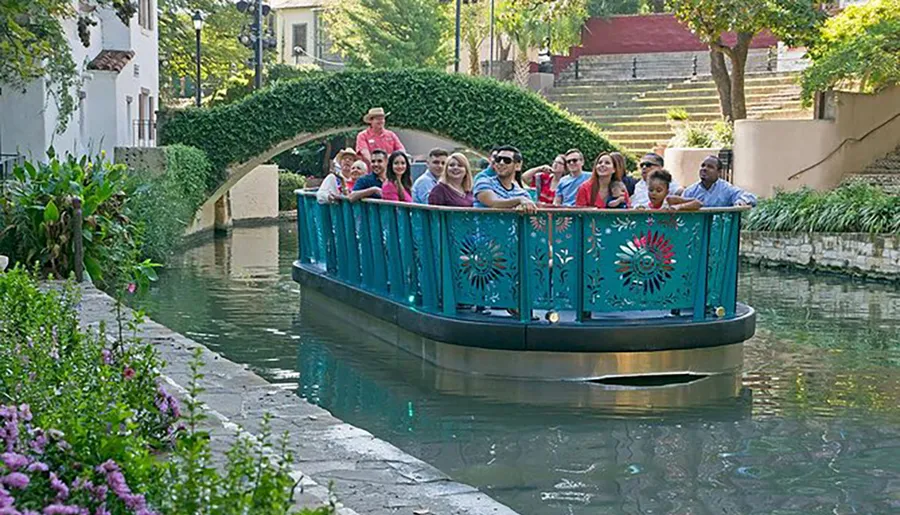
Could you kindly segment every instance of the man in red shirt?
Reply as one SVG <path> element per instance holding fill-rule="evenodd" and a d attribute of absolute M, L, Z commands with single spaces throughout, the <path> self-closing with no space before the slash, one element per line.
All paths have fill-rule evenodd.
<path fill-rule="evenodd" d="M 363 121 L 370 127 L 362 131 L 357 135 L 356 142 L 356 151 L 367 163 L 371 163 L 371 152 L 377 149 L 383 150 L 389 155 L 393 152 L 399 150 L 405 151 L 405 148 L 396 134 L 392 131 L 385 129 L 385 118 L 390 113 L 385 113 L 383 108 L 377 107 L 369 110 L 367 114 L 363 117 Z"/>

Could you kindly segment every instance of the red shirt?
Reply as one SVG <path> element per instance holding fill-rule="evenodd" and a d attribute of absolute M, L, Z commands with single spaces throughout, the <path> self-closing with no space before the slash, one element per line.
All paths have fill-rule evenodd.
<path fill-rule="evenodd" d="M 405 150 L 405 148 L 396 134 L 392 131 L 385 129 L 379 134 L 376 134 L 371 127 L 358 133 L 356 140 L 356 150 L 359 154 L 364 150 L 368 151 L 370 155 L 372 151 L 379 149 L 384 151 L 389 155 L 393 152 L 399 150 Z"/>
<path fill-rule="evenodd" d="M 605 201 L 608 191 L 599 190 L 593 205 L 590 202 L 593 179 L 589 179 L 580 186 L 576 195 L 576 206 L 581 207 L 607 208 Z M 625 195 L 626 205 L 630 206 L 631 204 L 629 195 L 626 190 Z"/>
<path fill-rule="evenodd" d="M 551 189 L 551 183 L 553 178 L 553 174 L 545 172 L 541 172 L 534 175 L 531 186 L 539 189 L 538 196 L 538 200 L 540 203 L 553 204 L 555 194 L 555 190 Z"/>

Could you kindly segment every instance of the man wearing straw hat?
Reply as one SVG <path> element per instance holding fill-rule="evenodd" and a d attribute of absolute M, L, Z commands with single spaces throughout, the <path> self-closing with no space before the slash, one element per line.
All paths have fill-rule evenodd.
<path fill-rule="evenodd" d="M 380 107 L 370 108 L 367 114 L 363 117 L 363 121 L 370 126 L 358 134 L 356 141 L 356 150 L 359 156 L 369 164 L 371 161 L 371 152 L 378 149 L 385 151 L 389 155 L 393 152 L 398 150 L 405 151 L 405 148 L 396 134 L 392 131 L 385 129 L 385 118 L 391 113 L 387 113 Z"/>

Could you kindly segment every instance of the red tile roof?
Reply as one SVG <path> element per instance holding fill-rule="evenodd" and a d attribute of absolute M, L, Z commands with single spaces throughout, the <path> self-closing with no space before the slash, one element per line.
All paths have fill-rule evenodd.
<path fill-rule="evenodd" d="M 88 65 L 89 70 L 121 72 L 131 59 L 134 57 L 135 53 L 129 50 L 102 50 Z"/>

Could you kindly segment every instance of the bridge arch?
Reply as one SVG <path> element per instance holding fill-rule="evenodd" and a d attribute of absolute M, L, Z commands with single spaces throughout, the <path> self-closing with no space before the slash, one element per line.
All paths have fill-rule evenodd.
<path fill-rule="evenodd" d="M 555 154 L 572 147 L 581 148 L 588 157 L 616 148 L 602 136 L 599 128 L 546 101 L 536 94 L 495 80 L 433 71 L 402 70 L 398 71 L 352 71 L 337 73 L 312 73 L 296 79 L 281 81 L 234 103 L 210 108 L 190 109 L 169 114 L 162 118 L 159 139 L 162 144 L 180 143 L 201 149 L 206 153 L 213 168 L 213 183 L 208 185 L 211 193 L 210 201 L 215 201 L 258 165 L 295 146 L 331 135 L 361 127 L 363 115 L 372 107 L 380 106 L 391 112 L 388 127 L 427 133 L 457 142 L 475 150 L 485 151 L 496 144 L 507 143 L 521 148 L 527 163 L 550 162 Z"/>

